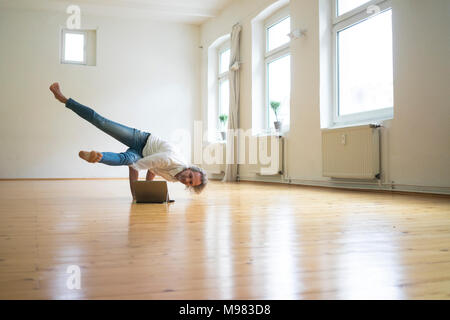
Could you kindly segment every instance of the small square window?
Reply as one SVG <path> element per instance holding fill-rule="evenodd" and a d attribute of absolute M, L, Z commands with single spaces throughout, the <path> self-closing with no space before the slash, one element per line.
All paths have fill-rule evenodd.
<path fill-rule="evenodd" d="M 62 53 L 61 61 L 62 63 L 81 64 L 86 64 L 86 47 L 87 35 L 85 31 L 77 30 L 70 30 L 64 29 L 62 33 L 62 46 L 61 55 Z"/>

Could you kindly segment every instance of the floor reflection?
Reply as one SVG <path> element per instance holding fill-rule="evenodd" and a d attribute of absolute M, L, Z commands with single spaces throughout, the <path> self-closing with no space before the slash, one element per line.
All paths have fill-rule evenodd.
<path fill-rule="evenodd" d="M 231 184 L 213 183 L 205 193 L 199 196 L 190 194 L 181 186 L 173 191 L 174 204 L 132 204 L 127 196 L 128 188 L 127 181 L 105 183 L 68 182 L 58 201 L 46 201 L 3 202 L 4 208 L 0 263 L 4 284 L 0 291 L 2 297 L 76 299 L 111 298 L 148 299 L 371 299 L 448 298 L 448 265 L 449 203 L 447 199 L 403 196 L 255 184 Z M 78 265 L 81 269 L 81 290 L 70 290 L 67 286 L 69 265 Z"/>
<path fill-rule="evenodd" d="M 381 225 L 375 221 L 370 222 L 366 215 L 362 214 L 362 216 L 355 215 L 351 217 L 346 217 L 342 221 L 344 227 L 339 242 L 339 252 L 336 253 L 336 265 L 338 272 L 336 279 L 337 285 L 339 289 L 338 297 L 342 299 L 404 299 L 405 297 L 400 285 L 402 270 L 400 261 L 402 252 L 398 251 L 399 246 L 398 237 L 394 236 L 394 232 L 392 227 L 385 224 Z M 357 203 L 346 207 L 349 212 L 357 212 L 360 207 Z M 366 205 L 364 210 L 368 210 Z"/>

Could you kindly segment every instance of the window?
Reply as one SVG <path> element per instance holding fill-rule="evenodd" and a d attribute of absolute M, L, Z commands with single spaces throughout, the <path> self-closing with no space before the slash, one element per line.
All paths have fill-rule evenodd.
<path fill-rule="evenodd" d="M 336 6 L 337 10 L 336 11 L 338 16 L 340 16 L 368 2 L 370 0 L 337 0 Z"/>
<path fill-rule="evenodd" d="M 286 7 L 265 21 L 265 71 L 266 85 L 265 100 L 266 126 L 269 131 L 275 129 L 275 121 L 281 121 L 283 131 L 286 131 L 289 127 L 290 99 L 290 39 L 288 35 L 290 32 L 290 17 Z M 272 103 L 280 104 L 276 115 L 271 106 Z"/>
<path fill-rule="evenodd" d="M 218 77 L 218 112 L 219 116 L 222 115 L 227 115 L 228 117 L 229 111 L 229 74 L 230 52 L 229 43 L 227 43 L 218 49 L 218 58 L 219 64 L 218 68 L 219 72 Z M 226 129 L 222 123 L 221 124 L 218 117 L 218 127 L 220 131 Z"/>
<path fill-rule="evenodd" d="M 219 53 L 219 65 L 220 63 L 219 70 L 219 74 L 222 74 L 228 72 L 229 68 L 230 54 L 230 49 L 226 49 Z"/>
<path fill-rule="evenodd" d="M 207 122 L 205 128 L 207 132 L 207 138 L 208 142 L 215 142 L 223 140 L 224 135 L 219 132 L 225 131 L 227 127 L 227 123 L 220 122 L 221 114 L 229 115 L 229 75 L 230 53 L 230 34 L 226 34 L 219 37 L 208 46 L 207 88 L 208 92 L 207 97 L 206 111 L 207 117 Z"/>
<path fill-rule="evenodd" d="M 229 81 L 228 79 L 224 79 L 219 82 L 219 115 L 223 115 L 224 114 L 228 116 L 229 112 Z"/>
<path fill-rule="evenodd" d="M 267 63 L 267 68 L 268 108 L 267 107 L 268 114 L 269 128 L 273 127 L 275 121 L 277 120 L 273 111 L 270 106 L 270 102 L 280 102 L 280 108 L 278 114 L 278 120 L 283 122 L 286 125 L 285 121 L 289 118 L 290 94 L 290 55 L 284 55 L 282 57 Z"/>
<path fill-rule="evenodd" d="M 61 54 L 62 52 L 61 62 L 64 63 L 82 64 L 86 64 L 86 48 L 87 36 L 86 31 L 78 30 L 72 30 L 64 29 L 62 32 L 62 47 Z"/>
<path fill-rule="evenodd" d="M 289 43 L 290 39 L 288 35 L 290 32 L 290 17 L 286 17 L 282 19 L 282 20 L 267 28 L 267 46 L 266 51 L 270 51 Z"/>
<path fill-rule="evenodd" d="M 378 6 L 367 9 L 369 5 L 362 5 L 368 2 L 363 0 L 335 0 L 335 13 L 333 32 L 334 32 L 335 76 L 334 123 L 349 123 L 361 121 L 378 120 L 392 118 L 393 114 L 393 68 L 392 45 L 392 11 L 390 7 L 390 1 L 370 1 L 370 4 Z"/>

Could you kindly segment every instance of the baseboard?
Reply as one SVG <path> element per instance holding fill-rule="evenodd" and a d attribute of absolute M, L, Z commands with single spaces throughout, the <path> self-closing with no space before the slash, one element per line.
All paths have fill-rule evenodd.
<path fill-rule="evenodd" d="M 380 184 L 376 182 L 362 181 L 364 182 L 348 181 L 319 180 L 289 179 L 284 179 L 281 177 L 272 178 L 260 176 L 240 176 L 240 181 L 249 181 L 258 182 L 277 183 L 298 185 L 320 187 L 344 189 L 367 190 L 394 192 L 417 193 L 444 195 L 450 195 L 450 187 L 417 186 L 400 184 Z"/>
<path fill-rule="evenodd" d="M 240 176 L 238 180 L 243 181 L 288 184 L 297 185 L 344 189 L 367 190 L 394 192 L 417 193 L 443 195 L 450 195 L 450 187 L 443 187 L 421 186 L 398 184 L 379 184 L 375 182 L 335 181 L 307 180 L 290 178 L 292 179 L 284 179 L 279 176 L 259 176 Z M 101 180 L 128 180 L 128 178 L 122 177 L 117 177 L 115 178 L 0 178 L 0 182 L 5 181 L 68 181 Z M 219 175 L 216 177 L 211 177 L 210 180 L 220 181 L 224 177 Z"/>
<path fill-rule="evenodd" d="M 224 176 L 224 173 L 213 173 L 207 172 L 208 176 L 208 179 L 214 181 L 218 181 L 223 180 Z"/>

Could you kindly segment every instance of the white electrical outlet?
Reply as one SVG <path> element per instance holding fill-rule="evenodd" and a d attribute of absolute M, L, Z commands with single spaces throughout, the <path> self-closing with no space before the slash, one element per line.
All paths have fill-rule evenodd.
<path fill-rule="evenodd" d="M 341 144 L 344 145 L 346 144 L 346 134 L 342 134 L 341 137 Z"/>

